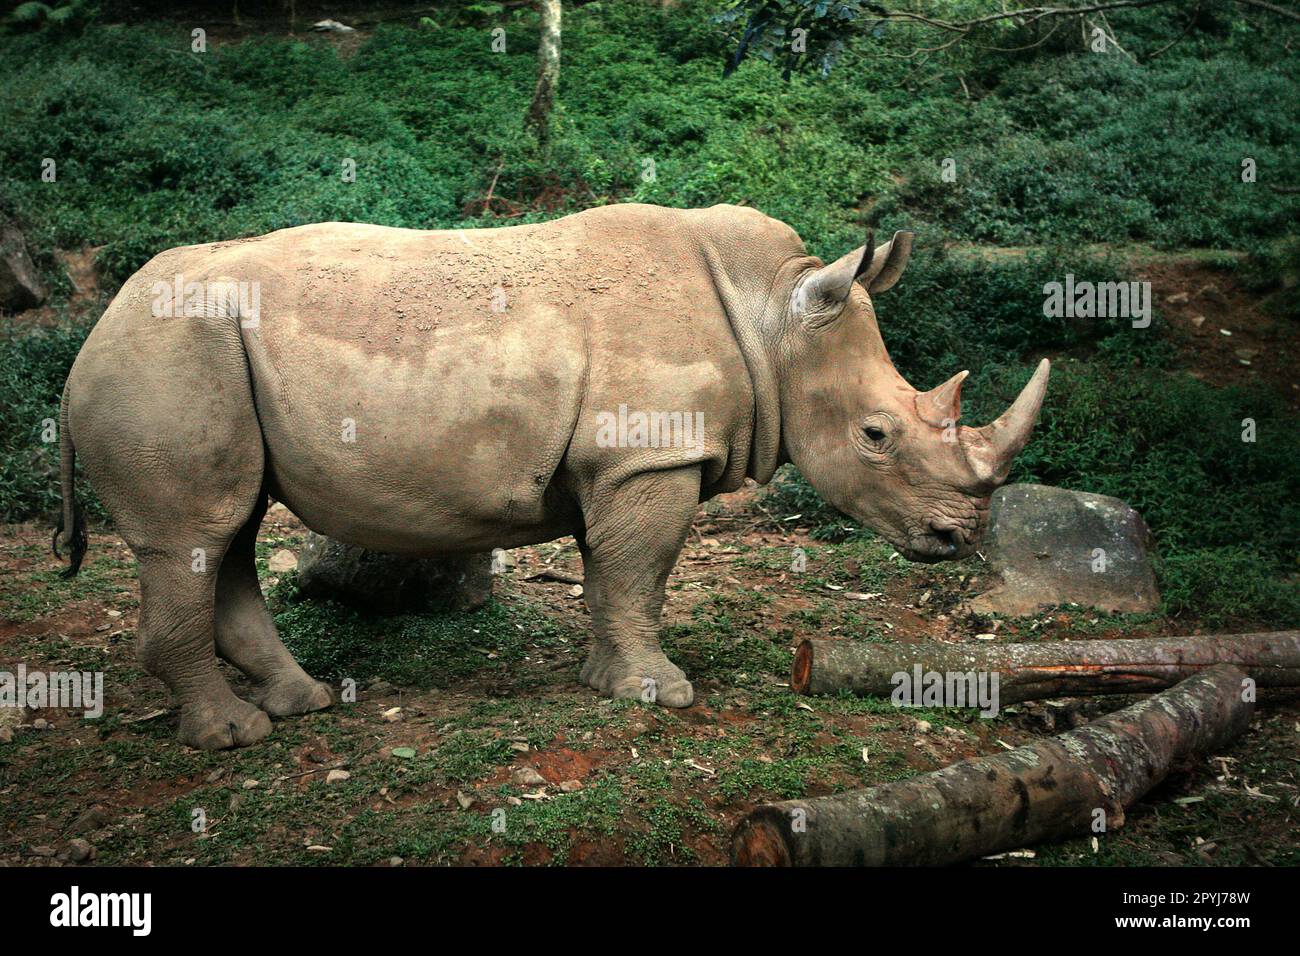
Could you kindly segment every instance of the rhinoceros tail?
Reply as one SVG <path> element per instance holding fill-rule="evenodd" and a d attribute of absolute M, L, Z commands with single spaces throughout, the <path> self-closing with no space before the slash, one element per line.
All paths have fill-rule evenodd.
<path fill-rule="evenodd" d="M 52 539 L 52 549 L 56 558 L 63 558 L 58 545 L 60 536 L 68 529 L 69 566 L 60 575 L 66 579 L 77 575 L 87 549 L 87 539 L 84 515 L 76 505 L 75 490 L 75 450 L 69 425 L 68 402 L 68 388 L 66 384 L 61 401 L 59 433 L 60 437 L 62 510 Z"/>

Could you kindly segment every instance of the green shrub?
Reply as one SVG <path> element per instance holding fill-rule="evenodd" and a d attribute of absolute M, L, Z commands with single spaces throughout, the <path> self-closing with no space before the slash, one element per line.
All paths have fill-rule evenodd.
<path fill-rule="evenodd" d="M 1263 621 L 1271 628 L 1295 628 L 1300 622 L 1300 585 L 1293 576 L 1281 577 L 1274 562 L 1246 545 L 1216 548 L 1201 548 L 1170 554 L 1164 559 L 1160 574 L 1164 610 L 1174 616 L 1187 613 L 1199 616 L 1210 624 L 1229 623 L 1242 620 Z"/>
<path fill-rule="evenodd" d="M 85 327 L 65 323 L 49 328 L 16 328 L 6 325 L 0 335 L 0 444 L 0 521 L 13 522 L 34 518 L 56 521 L 59 510 L 60 494 L 59 478 L 60 456 L 58 442 L 43 441 L 49 422 L 57 423 L 64 381 L 88 331 Z M 79 488 L 81 500 L 97 518 L 104 513 L 84 481 Z"/>

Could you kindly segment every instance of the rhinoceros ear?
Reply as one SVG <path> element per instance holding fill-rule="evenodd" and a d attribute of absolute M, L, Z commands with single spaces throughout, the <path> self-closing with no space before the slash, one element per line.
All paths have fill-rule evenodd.
<path fill-rule="evenodd" d="M 882 245 L 875 250 L 870 271 L 859 279 L 870 293 L 874 293 L 887 291 L 895 285 L 904 271 L 910 257 L 914 236 L 911 232 L 897 231 L 889 242 Z"/>
<path fill-rule="evenodd" d="M 809 329 L 818 329 L 833 323 L 838 317 L 849 296 L 854 281 L 871 272 L 875 253 L 873 233 L 868 231 L 867 244 L 846 254 L 831 264 L 813 271 L 796 286 L 791 301 L 791 307 L 796 317 Z"/>
<path fill-rule="evenodd" d="M 854 281 L 860 282 L 870 293 L 883 292 L 893 287 L 901 276 L 909 259 L 914 235 L 909 232 L 897 232 L 890 241 L 878 247 L 874 245 L 873 233 L 869 231 L 865 245 L 848 253 L 833 263 L 815 271 L 796 287 L 792 302 L 793 311 L 807 327 L 814 329 L 826 326 L 836 319 L 848 297 Z"/>

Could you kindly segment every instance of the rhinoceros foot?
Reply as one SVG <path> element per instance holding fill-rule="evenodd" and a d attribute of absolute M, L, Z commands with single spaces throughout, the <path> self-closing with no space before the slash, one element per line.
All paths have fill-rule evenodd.
<path fill-rule="evenodd" d="M 184 705 L 181 710 L 179 736 L 182 743 L 198 749 L 213 750 L 250 745 L 271 733 L 272 726 L 268 714 L 254 705 L 230 694 L 215 701 L 205 700 Z"/>
<path fill-rule="evenodd" d="M 254 685 L 252 698 L 259 708 L 274 717 L 282 717 L 303 714 L 323 709 L 333 705 L 335 698 L 332 689 L 327 685 L 311 678 L 301 671 L 274 677 L 261 684 Z"/>
<path fill-rule="evenodd" d="M 638 699 L 671 707 L 688 707 L 694 702 L 693 687 L 682 670 L 671 663 L 658 647 L 647 647 L 625 650 L 599 641 L 593 648 L 582 669 L 581 678 L 585 684 L 614 698 Z"/>

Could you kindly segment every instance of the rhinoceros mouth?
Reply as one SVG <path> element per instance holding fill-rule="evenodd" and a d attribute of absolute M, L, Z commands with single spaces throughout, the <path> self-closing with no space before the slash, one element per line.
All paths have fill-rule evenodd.
<path fill-rule="evenodd" d="M 964 558 L 973 553 L 977 538 L 962 528 L 932 528 L 926 531 L 913 533 L 904 544 L 896 546 L 902 555 L 911 561 L 922 563 L 933 563 Z"/>
<path fill-rule="evenodd" d="M 963 555 L 963 546 L 952 532 L 939 532 L 913 536 L 906 546 L 900 549 L 905 557 L 909 560 L 922 563 L 934 563 L 959 557 Z"/>

